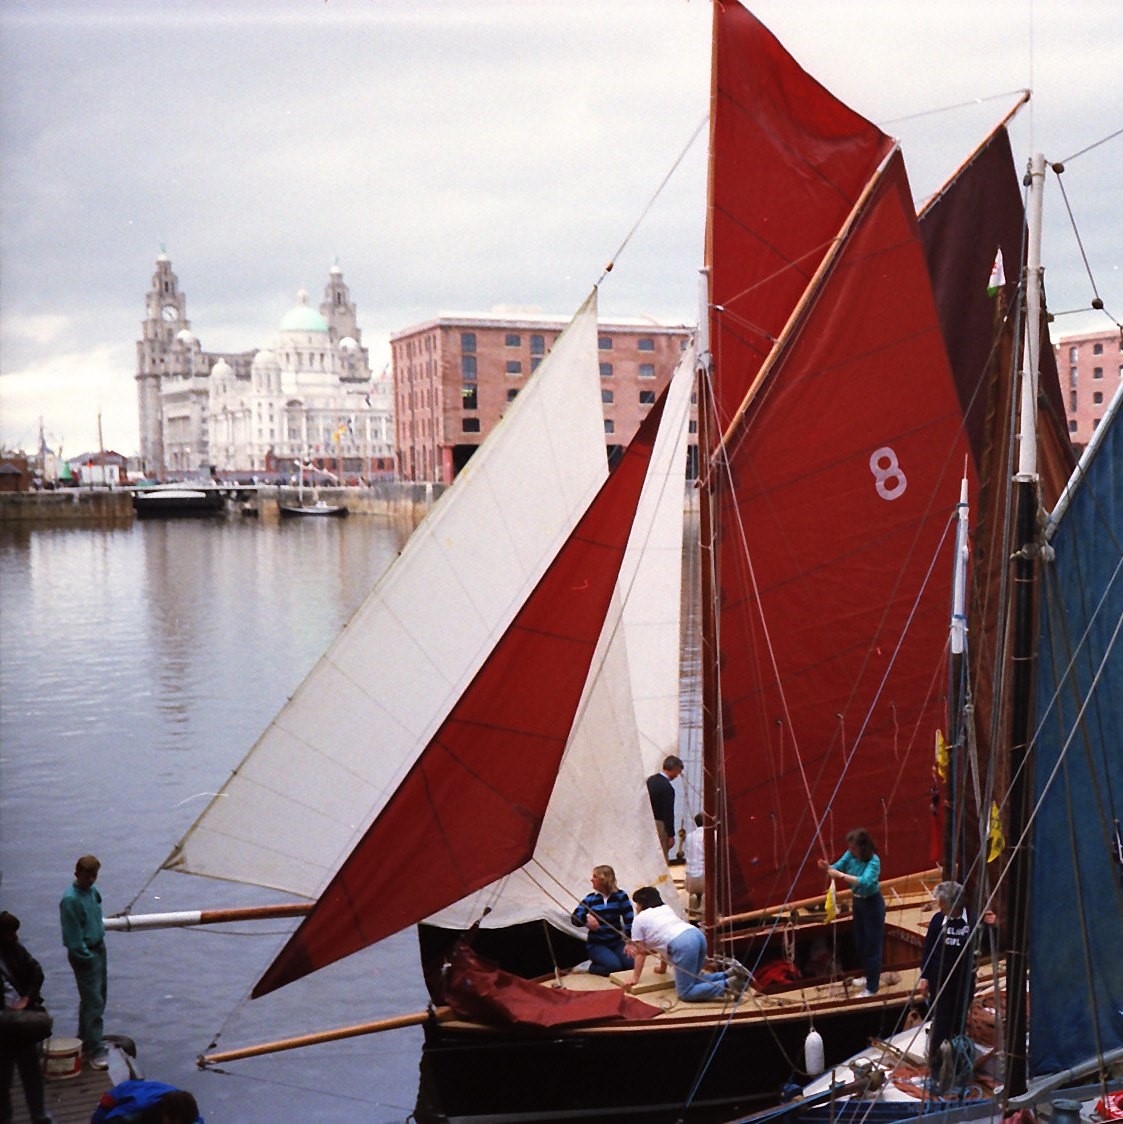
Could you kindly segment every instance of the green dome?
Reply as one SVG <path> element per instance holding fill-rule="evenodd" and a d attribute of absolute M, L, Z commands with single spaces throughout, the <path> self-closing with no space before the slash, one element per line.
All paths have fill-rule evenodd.
<path fill-rule="evenodd" d="M 307 303 L 308 298 L 306 292 L 302 290 L 298 295 L 300 303 L 285 314 L 280 326 L 280 331 L 328 332 L 327 322 L 319 312 L 309 307 Z"/>

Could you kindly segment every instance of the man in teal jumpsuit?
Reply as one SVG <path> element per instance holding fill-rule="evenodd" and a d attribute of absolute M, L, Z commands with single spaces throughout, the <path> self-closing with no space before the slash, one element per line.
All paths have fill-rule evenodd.
<path fill-rule="evenodd" d="M 77 984 L 79 995 L 79 1034 L 87 1061 L 94 1069 L 107 1069 L 108 1061 L 103 1032 L 103 1021 L 107 991 L 107 963 L 100 892 L 94 887 L 100 868 L 100 861 L 90 854 L 77 860 L 74 883 L 64 893 L 59 906 L 62 937 Z"/>

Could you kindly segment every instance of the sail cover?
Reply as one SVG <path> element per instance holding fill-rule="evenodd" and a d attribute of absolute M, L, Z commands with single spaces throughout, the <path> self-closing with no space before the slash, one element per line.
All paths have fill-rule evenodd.
<path fill-rule="evenodd" d="M 310 898 L 318 896 L 428 743 L 598 491 L 607 474 L 597 351 L 597 302 L 594 290 L 499 424 L 408 542 L 405 549 L 164 864 L 169 869 L 273 887 Z"/>
<path fill-rule="evenodd" d="M 863 825 L 876 837 L 885 877 L 929 866 L 931 757 L 935 731 L 943 724 L 952 540 L 947 533 L 968 451 L 959 400 L 944 348 L 903 162 L 895 151 L 876 176 L 796 318 L 763 369 L 713 471 L 718 503 L 717 598 L 725 806 L 718 810 L 731 845 L 727 878 L 733 912 L 821 892 L 824 883 L 812 859 L 842 853 L 846 830 Z M 740 335 L 740 325 L 714 309 L 715 362 L 721 364 L 726 337 Z"/>
<path fill-rule="evenodd" d="M 1030 1074 L 1039 1076 L 1079 1066 L 1123 1046 L 1123 858 L 1119 833 L 1123 817 L 1123 431 L 1119 425 L 1123 388 L 1096 432 L 1073 479 L 1068 505 L 1053 538 L 1056 559 L 1043 568 L 1037 707 L 1039 727 L 1033 750 L 1034 798 L 1041 804 L 1033 825 L 1029 960 L 1032 994 L 1030 1009 Z"/>
<path fill-rule="evenodd" d="M 649 463 L 666 394 L 646 418 L 608 480 L 502 638 L 400 785 L 252 993 L 257 997 L 375 942 L 456 901 L 530 860 L 614 592 Z M 383 861 L 390 852 L 409 856 L 408 869 Z"/>

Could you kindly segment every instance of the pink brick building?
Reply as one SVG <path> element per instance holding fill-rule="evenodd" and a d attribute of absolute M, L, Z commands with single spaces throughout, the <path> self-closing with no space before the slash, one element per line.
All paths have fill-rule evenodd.
<path fill-rule="evenodd" d="M 568 322 L 564 318 L 533 315 L 484 314 L 440 317 L 393 334 L 391 340 L 398 478 L 408 481 L 450 482 L 501 417 Z M 658 325 L 648 321 L 618 321 L 599 325 L 599 352 L 606 446 L 610 454 L 627 443 L 669 380 L 690 335 L 690 327 Z"/>
<path fill-rule="evenodd" d="M 1123 377 L 1123 334 L 1116 330 L 1111 332 L 1096 332 L 1062 337 L 1055 346 L 1056 363 L 1065 400 L 1070 437 L 1074 445 L 1081 447 L 1086 445 L 1112 399 Z"/>

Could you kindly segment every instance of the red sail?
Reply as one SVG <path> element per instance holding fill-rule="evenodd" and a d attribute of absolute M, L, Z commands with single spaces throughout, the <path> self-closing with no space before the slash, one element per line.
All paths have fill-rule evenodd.
<path fill-rule="evenodd" d="M 952 539 L 946 535 L 968 449 L 959 400 L 944 348 L 903 163 L 896 153 L 876 182 L 788 338 L 772 358 L 726 448 L 728 471 L 715 470 L 719 520 L 718 591 L 721 714 L 726 805 L 720 812 L 730 846 L 728 879 L 734 911 L 823 891 L 823 879 L 815 864 L 824 844 L 831 859 L 841 853 L 846 830 L 865 825 L 878 841 L 885 877 L 928 868 L 929 794 L 934 733 L 944 721 Z M 731 330 L 718 309 L 716 362 Z"/>
<path fill-rule="evenodd" d="M 920 214 L 920 224 L 936 303 L 958 390 L 980 486 L 971 497 L 972 551 L 970 598 L 970 678 L 973 688 L 975 738 L 981 760 L 993 760 L 1001 770 L 1005 759 L 988 754 L 989 745 L 1003 744 L 1005 715 L 994 713 L 996 667 L 1003 666 L 997 649 L 1003 626 L 997 611 L 1010 548 L 1004 541 L 1007 522 L 1008 460 L 1018 390 L 1014 360 L 1019 344 L 1018 295 L 1026 242 L 1022 189 L 1005 127 L 998 127 Z M 1052 509 L 1075 464 L 1052 348 L 1043 333 L 1038 401 L 1039 469 L 1043 504 Z M 997 251 L 1001 250 L 1009 279 L 1003 290 L 992 296 L 986 289 Z M 1008 779 L 1001 772 L 996 779 L 999 803 Z M 973 819 L 969 800 L 960 815 Z M 967 828 L 966 837 L 978 839 L 977 829 Z"/>
<path fill-rule="evenodd" d="M 413 924 L 519 867 L 531 857 L 616 582 L 662 411 L 662 398 L 649 414 L 622 459 L 499 643 L 383 810 L 335 876 L 316 905 L 254 989 L 256 998 Z M 385 862 L 387 853 L 406 856 L 406 865 Z"/>
<path fill-rule="evenodd" d="M 715 84 L 712 107 L 710 251 L 712 303 L 720 308 L 720 333 L 712 335 L 718 431 L 725 428 L 873 172 L 891 149 L 891 142 L 876 127 L 841 103 L 798 65 L 756 17 L 736 3 L 715 3 Z"/>

